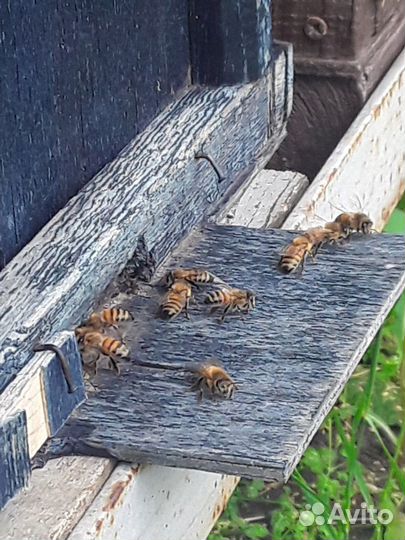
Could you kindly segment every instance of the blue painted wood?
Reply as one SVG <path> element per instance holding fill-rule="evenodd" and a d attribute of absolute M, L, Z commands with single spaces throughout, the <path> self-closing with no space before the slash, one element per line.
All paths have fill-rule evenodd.
<path fill-rule="evenodd" d="M 60 208 L 132 139 L 166 106 L 175 99 L 175 93 L 187 87 L 189 79 L 188 0 L 125 0 L 100 2 L 96 0 L 14 0 L 10 2 L 0 2 L 0 79 L 1 83 L 0 184 L 0 248 L 7 263 Z"/>
<path fill-rule="evenodd" d="M 255 83 L 214 89 L 194 88 L 160 115 L 81 191 L 0 274 L 0 392 L 32 357 L 32 344 L 39 340 L 43 341 L 58 332 L 75 326 L 91 309 L 95 299 L 124 267 L 142 238 L 142 252 L 150 262 L 161 262 L 190 230 L 212 211 L 227 191 L 240 184 L 260 163 L 264 164 L 279 145 L 285 134 L 285 108 L 288 50 L 272 62 L 269 74 Z M 202 150 L 211 155 L 224 172 L 225 180 L 219 184 L 217 175 L 208 161 L 195 158 L 195 154 Z M 282 99 L 276 99 L 271 91 L 273 76 L 279 79 L 276 89 Z M 282 107 L 282 113 L 276 114 L 275 107 Z"/>
<path fill-rule="evenodd" d="M 215 86 L 223 84 L 232 84 L 253 81 L 263 76 L 270 64 L 272 40 L 271 33 L 271 0 L 190 0 L 190 37 L 192 82 L 196 84 Z"/>
<path fill-rule="evenodd" d="M 0 426 L 0 510 L 19 490 L 27 485 L 30 474 L 30 461 L 28 447 L 26 416 L 24 411 L 18 413 Z"/>
<path fill-rule="evenodd" d="M 55 353 L 47 353 L 53 355 L 52 359 L 42 371 L 42 377 L 45 393 L 44 397 L 47 403 L 48 423 L 51 436 L 55 434 L 64 424 L 76 407 L 86 399 L 81 360 L 81 356 L 73 332 L 68 340 L 63 334 L 57 338 L 55 343 L 58 344 L 70 367 L 70 372 L 76 389 L 73 393 L 69 393 L 59 359 Z"/>
<path fill-rule="evenodd" d="M 118 302 L 135 314 L 135 321 L 124 336 L 132 352 L 131 361 L 124 364 L 120 378 L 110 372 L 101 373 L 96 381 L 99 388 L 72 416 L 49 448 L 50 453 L 76 453 L 110 456 L 129 461 L 161 464 L 275 480 L 287 480 L 310 441 L 339 395 L 365 350 L 405 286 L 405 237 L 381 235 L 354 238 L 345 245 L 324 247 L 319 253 L 316 264 L 308 262 L 302 275 L 283 275 L 276 269 L 280 253 L 297 233 L 275 230 L 257 230 L 240 227 L 210 226 L 196 231 L 179 246 L 163 270 L 179 266 L 207 268 L 233 286 L 252 289 L 257 295 L 257 307 L 248 317 L 230 316 L 220 325 L 218 314 L 209 315 L 204 300 L 206 289 L 194 292 L 197 304 L 191 303 L 191 321 L 181 316 L 170 322 L 155 318 L 163 292 L 156 288 L 142 286 L 139 295 L 123 293 Z M 183 373 L 137 366 L 137 360 L 187 366 L 187 362 L 204 361 L 212 357 L 220 359 L 239 387 L 232 401 L 213 402 L 206 400 L 199 403 Z M 118 284 L 107 297 L 100 298 L 100 305 L 111 303 L 121 289 Z"/>

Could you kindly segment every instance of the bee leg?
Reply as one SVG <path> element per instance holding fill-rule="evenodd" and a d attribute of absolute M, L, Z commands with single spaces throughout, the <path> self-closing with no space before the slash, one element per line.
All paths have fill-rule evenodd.
<path fill-rule="evenodd" d="M 120 375 L 121 371 L 120 366 L 118 362 L 115 358 L 111 357 L 109 357 L 109 361 L 110 365 L 111 366 L 113 371 L 115 371 L 118 376 Z"/>
<path fill-rule="evenodd" d="M 304 257 L 303 257 L 301 261 L 296 270 L 299 275 L 302 275 L 304 268 L 306 256 Z"/>
<path fill-rule="evenodd" d="M 113 324 L 112 327 L 114 331 L 117 336 L 118 339 L 121 340 L 123 339 L 123 333 L 122 331 L 117 324 Z"/>
<path fill-rule="evenodd" d="M 185 304 L 184 309 L 185 316 L 187 320 L 191 320 L 190 319 L 189 309 L 190 299 L 187 299 Z"/>
<path fill-rule="evenodd" d="M 225 319 L 226 314 L 228 313 L 231 307 L 230 303 L 229 305 L 226 306 L 220 319 L 220 323 L 223 323 Z"/>

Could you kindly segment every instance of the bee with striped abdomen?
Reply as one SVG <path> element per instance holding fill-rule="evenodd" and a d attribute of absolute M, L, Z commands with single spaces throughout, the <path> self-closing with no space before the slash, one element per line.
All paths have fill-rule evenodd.
<path fill-rule="evenodd" d="M 331 231 L 325 227 L 314 227 L 305 231 L 302 236 L 308 239 L 310 243 L 306 247 L 308 254 L 314 259 L 317 254 L 320 248 L 327 243 L 330 242 Z M 304 245 L 304 242 L 298 241 L 298 245 Z M 302 237 L 298 237 L 299 240 Z"/>
<path fill-rule="evenodd" d="M 91 326 L 95 329 L 99 329 L 110 326 L 115 328 L 121 323 L 130 321 L 135 320 L 133 316 L 128 310 L 121 308 L 111 307 L 113 308 L 106 308 L 100 312 L 96 312 L 91 315 L 86 324 L 87 326 Z"/>
<path fill-rule="evenodd" d="M 179 315 L 180 313 L 184 311 L 186 318 L 190 318 L 188 313 L 189 305 L 192 295 L 192 291 L 191 284 L 184 280 L 176 280 L 170 287 L 163 300 L 160 306 L 160 314 L 163 319 L 173 319 Z"/>
<path fill-rule="evenodd" d="M 204 397 L 228 399 L 232 398 L 236 389 L 238 388 L 236 384 L 222 366 L 222 365 L 213 359 L 203 363 L 193 363 L 193 362 L 181 364 L 163 363 L 144 361 L 138 358 L 134 360 L 134 365 L 148 368 L 156 370 L 165 370 L 179 372 L 186 374 L 190 374 L 192 378 L 192 383 L 191 390 L 198 390 L 200 399 Z"/>
<path fill-rule="evenodd" d="M 303 269 L 307 256 L 314 257 L 314 245 L 312 240 L 304 235 L 302 235 L 293 239 L 292 243 L 286 247 L 281 255 L 278 266 L 283 273 L 293 273 L 299 268 Z"/>
<path fill-rule="evenodd" d="M 211 284 L 216 283 L 221 284 L 225 284 L 222 280 L 213 274 L 206 270 L 194 268 L 188 269 L 177 268 L 173 270 L 168 271 L 165 277 L 165 284 L 170 287 L 178 280 L 183 280 L 188 282 L 195 286 Z"/>
<path fill-rule="evenodd" d="M 105 335 L 101 332 L 94 330 L 90 330 L 83 331 L 83 327 L 79 327 L 76 331 L 76 335 L 78 338 L 79 348 L 81 352 L 84 366 L 94 372 L 97 372 L 97 364 L 102 354 L 109 358 L 109 367 L 119 374 L 120 370 L 118 362 L 121 359 L 128 358 L 130 353 L 126 345 L 121 341 Z"/>
<path fill-rule="evenodd" d="M 227 313 L 235 311 L 249 313 L 249 311 L 255 308 L 256 302 L 256 295 L 252 291 L 233 288 L 226 288 L 214 291 L 213 291 L 206 296 L 204 302 L 213 306 L 213 311 L 222 307 L 224 308 L 221 318 L 221 322 L 224 320 Z"/>
<path fill-rule="evenodd" d="M 195 380 L 192 386 L 192 390 L 197 390 L 199 393 L 199 398 L 208 397 L 213 398 L 232 399 L 237 386 L 236 384 L 222 366 L 221 366 L 215 362 L 210 362 L 204 364 L 189 368 L 195 378 Z"/>

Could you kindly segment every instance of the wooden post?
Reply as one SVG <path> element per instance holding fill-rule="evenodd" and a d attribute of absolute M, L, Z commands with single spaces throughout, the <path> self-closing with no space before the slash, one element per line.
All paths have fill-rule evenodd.
<path fill-rule="evenodd" d="M 230 84 L 244 83 L 256 80 L 265 74 L 271 59 L 271 0 L 190 0 L 190 18 L 189 22 L 190 34 L 191 64 L 192 82 L 196 84 L 215 86 Z"/>

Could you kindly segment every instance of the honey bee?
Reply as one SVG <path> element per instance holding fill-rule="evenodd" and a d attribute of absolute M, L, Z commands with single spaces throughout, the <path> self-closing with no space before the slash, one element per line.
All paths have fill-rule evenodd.
<path fill-rule="evenodd" d="M 302 235 L 293 239 L 292 243 L 284 250 L 280 258 L 279 265 L 280 270 L 284 273 L 293 273 L 299 268 L 303 269 L 307 255 L 314 257 L 317 251 L 316 247 L 314 248 L 313 240 L 304 235 Z"/>
<path fill-rule="evenodd" d="M 327 243 L 339 243 L 348 238 L 348 232 L 343 228 L 341 223 L 334 221 L 332 222 L 327 222 L 324 227 L 326 232 L 327 238 Z"/>
<path fill-rule="evenodd" d="M 353 212 L 347 212 L 339 215 L 334 221 L 341 225 L 343 231 L 347 236 L 354 232 L 365 234 L 370 234 L 372 230 L 373 224 L 372 220 L 365 214 L 360 212 L 355 213 Z"/>
<path fill-rule="evenodd" d="M 311 228 L 305 231 L 302 236 L 303 236 L 311 242 L 307 246 L 308 254 L 314 259 L 319 250 L 322 246 L 330 241 L 331 231 L 326 227 L 317 227 Z M 300 241 L 297 245 L 302 245 L 305 243 Z M 300 239 L 300 237 L 297 238 Z"/>
<path fill-rule="evenodd" d="M 213 305 L 213 310 L 223 307 L 224 309 L 221 318 L 221 322 L 224 321 L 226 314 L 230 311 L 236 311 L 249 313 L 249 311 L 255 308 L 256 302 L 256 295 L 251 291 L 232 288 L 229 289 L 226 288 L 218 290 L 212 292 L 207 295 L 204 301 L 207 304 Z"/>
<path fill-rule="evenodd" d="M 206 397 L 228 399 L 232 399 L 237 386 L 236 384 L 222 366 L 221 366 L 214 362 L 210 362 L 189 369 L 195 377 L 195 381 L 192 386 L 192 390 L 197 390 L 199 393 L 199 399 Z"/>
<path fill-rule="evenodd" d="M 232 399 L 235 391 L 238 388 L 236 384 L 222 366 L 218 362 L 211 360 L 204 363 L 172 364 L 159 363 L 144 361 L 138 359 L 133 363 L 136 365 L 153 369 L 176 371 L 191 374 L 193 380 L 191 390 L 199 392 L 199 399 L 206 397 L 228 399 Z"/>
<path fill-rule="evenodd" d="M 165 276 L 165 282 L 167 286 L 171 286 L 178 280 L 183 280 L 188 282 L 195 286 L 216 283 L 224 283 L 221 279 L 209 272 L 205 270 L 195 268 L 189 269 L 184 269 L 178 268 L 168 272 Z"/>
<path fill-rule="evenodd" d="M 119 374 L 120 370 L 118 362 L 119 359 L 128 358 L 130 353 L 128 348 L 122 341 L 115 339 L 95 330 L 91 331 L 84 331 L 82 326 L 76 334 L 79 338 L 79 346 L 82 354 L 83 362 L 86 367 L 97 371 L 97 365 L 101 353 L 109 358 L 110 367 Z"/>
<path fill-rule="evenodd" d="M 95 329 L 99 329 L 110 326 L 113 327 L 117 327 L 117 325 L 123 322 L 132 321 L 134 318 L 132 314 L 127 310 L 122 308 L 107 308 L 102 311 L 93 313 L 87 321 L 86 325 L 94 328 Z"/>
<path fill-rule="evenodd" d="M 192 295 L 191 284 L 184 280 L 176 280 L 170 287 L 160 306 L 160 315 L 165 319 L 173 319 L 179 315 L 183 310 L 188 320 L 190 318 L 188 313 L 189 305 Z"/>

